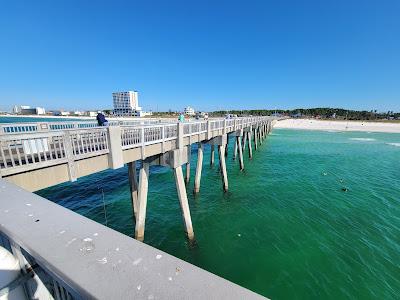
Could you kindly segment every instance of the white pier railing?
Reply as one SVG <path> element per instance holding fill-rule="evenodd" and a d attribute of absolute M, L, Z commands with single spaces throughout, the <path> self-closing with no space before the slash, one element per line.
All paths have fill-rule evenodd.
<path fill-rule="evenodd" d="M 68 160 L 78 160 L 108 153 L 110 152 L 108 127 L 91 127 L 86 123 L 75 122 L 72 129 L 68 124 L 61 124 L 56 127 L 51 123 L 47 123 L 47 131 L 43 131 L 43 123 L 36 124 L 32 123 L 23 126 L 19 125 L 12 128 L 19 128 L 20 132 L 0 134 L 0 166 L 1 176 L 7 176 L 13 174 L 64 163 Z M 178 139 L 178 123 L 159 123 L 151 125 L 121 125 L 121 146 L 122 150 Z M 221 119 L 183 123 L 183 138 L 208 132 L 220 134 L 232 132 L 271 119 L 267 117 L 255 117 L 249 118 Z M 7 128 L 3 125 L 2 129 Z"/>
<path fill-rule="evenodd" d="M 75 121 L 55 122 L 51 122 L 9 123 L 0 123 L 0 135 L 20 133 L 39 132 L 57 131 L 61 130 L 76 129 L 82 129 L 98 127 L 97 121 L 93 121 Z M 111 126 L 131 126 L 150 125 L 164 123 L 169 123 L 172 121 L 169 119 L 151 119 L 129 120 L 111 120 L 107 123 Z"/>

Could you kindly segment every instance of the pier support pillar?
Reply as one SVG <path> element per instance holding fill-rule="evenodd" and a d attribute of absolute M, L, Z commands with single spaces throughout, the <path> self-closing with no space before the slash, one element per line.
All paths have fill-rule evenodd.
<path fill-rule="evenodd" d="M 147 198 L 148 190 L 149 168 L 149 162 L 143 160 L 142 167 L 139 172 L 138 198 L 138 209 L 135 230 L 135 238 L 140 241 L 144 241 L 145 220 L 146 214 Z"/>
<path fill-rule="evenodd" d="M 226 142 L 225 153 L 225 157 L 229 156 L 228 155 L 229 140 L 229 134 L 227 134 L 226 137 Z"/>
<path fill-rule="evenodd" d="M 243 152 L 246 148 L 247 137 L 247 133 L 245 130 L 243 137 L 243 147 L 242 145 Z"/>
<path fill-rule="evenodd" d="M 258 132 L 258 127 L 256 127 L 254 131 L 254 142 L 255 150 L 259 149 L 258 148 L 258 136 L 259 130 Z"/>
<path fill-rule="evenodd" d="M 228 181 L 226 168 L 225 153 L 226 144 L 224 145 L 220 145 L 218 146 L 219 156 L 219 160 L 221 172 L 223 188 L 224 192 L 227 192 L 228 190 Z"/>
<path fill-rule="evenodd" d="M 182 213 L 183 219 L 184 220 L 186 233 L 189 240 L 193 240 L 194 238 L 194 234 L 193 229 L 190 212 L 186 190 L 183 175 L 182 166 L 178 165 L 175 169 L 174 167 L 174 173 L 176 184 L 177 191 Z"/>
<path fill-rule="evenodd" d="M 242 145 L 241 141 L 242 137 L 240 136 L 238 136 L 236 137 L 237 141 L 239 156 L 239 162 L 241 172 L 243 169 L 244 171 L 244 165 L 243 156 Z"/>
<path fill-rule="evenodd" d="M 196 170 L 195 179 L 194 190 L 194 194 L 199 193 L 200 189 L 201 175 L 202 171 L 203 155 L 203 145 L 200 141 L 198 144 L 198 153 Z"/>
<path fill-rule="evenodd" d="M 223 189 L 225 192 L 228 191 L 228 180 L 226 166 L 225 151 L 227 143 L 227 136 L 228 135 L 224 134 L 222 135 L 214 138 L 209 141 L 210 144 L 218 147 L 219 161 L 220 170 L 222 179 Z"/>
<path fill-rule="evenodd" d="M 252 145 L 251 138 L 252 140 L 251 134 L 252 136 L 251 131 L 250 129 L 247 133 L 248 137 L 248 146 L 249 154 L 249 158 L 252 159 Z"/>
<path fill-rule="evenodd" d="M 210 162 L 210 166 L 213 166 L 214 164 L 214 158 L 215 154 L 214 156 L 215 152 L 215 147 L 212 143 L 211 147 Z"/>
<path fill-rule="evenodd" d="M 131 197 L 133 212 L 135 220 L 137 220 L 138 204 L 138 185 L 136 171 L 136 161 L 134 161 L 128 163 L 128 181 L 129 181 Z"/>
<path fill-rule="evenodd" d="M 238 140 L 236 136 L 235 138 L 234 145 L 233 156 L 233 160 L 236 160 L 237 155 L 238 151 Z"/>

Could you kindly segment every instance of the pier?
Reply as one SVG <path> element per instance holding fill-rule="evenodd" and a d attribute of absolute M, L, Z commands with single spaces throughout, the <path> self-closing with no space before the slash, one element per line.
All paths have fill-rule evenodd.
<path fill-rule="evenodd" d="M 194 232 L 190 214 L 187 193 L 189 189 L 191 148 L 193 144 L 198 144 L 197 166 L 193 189 L 194 193 L 200 193 L 204 144 L 211 144 L 211 158 L 210 165 L 214 164 L 215 148 L 218 153 L 222 187 L 224 193 L 229 190 L 228 176 L 226 168 L 227 144 L 232 136 L 234 141 L 233 159 L 238 157 L 240 170 L 245 169 L 243 156 L 247 146 L 250 159 L 253 155 L 253 144 L 255 151 L 272 129 L 273 117 L 253 117 L 247 118 L 220 119 L 201 121 L 171 123 L 167 120 L 123 121 L 114 121 L 107 127 L 98 127 L 95 122 L 80 122 L 21 124 L 0 124 L 0 174 L 2 178 L 23 188 L 28 191 L 35 191 L 68 181 L 75 181 L 80 177 L 109 169 L 118 169 L 127 164 L 135 226 L 135 238 L 142 242 L 144 238 L 148 188 L 150 181 L 149 165 L 159 165 L 172 168 L 186 233 L 189 240 L 194 239 Z M 140 166 L 138 177 L 136 171 L 137 165 Z M 186 176 L 182 167 L 186 165 Z"/>
<path fill-rule="evenodd" d="M 144 240 L 148 188 L 151 183 L 149 169 L 151 165 L 167 166 L 173 170 L 185 231 L 189 242 L 195 238 L 190 212 L 187 192 L 200 193 L 205 144 L 209 144 L 211 149 L 210 164 L 214 164 L 217 151 L 221 178 L 221 193 L 229 190 L 226 162 L 229 158 L 227 148 L 229 142 L 234 143 L 231 159 L 238 160 L 239 170 L 245 169 L 243 156 L 247 149 L 250 158 L 271 131 L 275 119 L 267 117 L 220 119 L 177 123 L 166 120 L 114 121 L 107 127 L 98 127 L 95 122 L 85 122 L 0 124 L 0 186 L 1 190 L 0 213 L 0 245 L 8 249 L 18 259 L 23 275 L 19 281 L 23 282 L 26 295 L 31 298 L 46 298 L 49 292 L 55 299 L 79 299 L 96 298 L 100 299 L 123 298 L 163 298 L 167 297 L 201 299 L 207 298 L 242 299 L 256 299 L 260 296 L 140 242 Z M 135 222 L 135 240 L 30 193 L 48 187 L 64 182 L 77 180 L 81 177 L 108 169 L 118 169 L 127 164 L 133 215 Z M 197 160 L 194 184 L 190 183 L 191 146 L 197 143 Z M 143 261 L 142 267 L 136 269 L 131 267 L 138 265 Z M 0 291 L 4 293 L 10 290 L 9 286 Z M 15 281 L 9 285 L 14 289 Z M 105 288 L 111 283 L 112 289 Z M 120 277 L 122 273 L 128 276 Z"/>

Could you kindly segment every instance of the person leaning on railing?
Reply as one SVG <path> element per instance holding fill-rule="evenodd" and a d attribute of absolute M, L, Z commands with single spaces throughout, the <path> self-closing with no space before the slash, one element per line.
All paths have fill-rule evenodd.
<path fill-rule="evenodd" d="M 108 126 L 108 122 L 105 117 L 103 113 L 99 112 L 96 117 L 97 121 L 99 126 Z"/>

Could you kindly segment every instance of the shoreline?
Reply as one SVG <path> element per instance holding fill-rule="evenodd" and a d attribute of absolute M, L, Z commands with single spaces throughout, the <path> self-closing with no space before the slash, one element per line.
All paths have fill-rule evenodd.
<path fill-rule="evenodd" d="M 371 132 L 394 133 L 400 133 L 400 123 L 373 122 L 369 121 L 336 121 L 338 120 L 331 121 L 327 120 L 305 119 L 286 119 L 282 120 L 278 120 L 275 124 L 274 128 L 281 129 L 292 129 L 311 130 L 334 131 L 354 131 Z"/>

